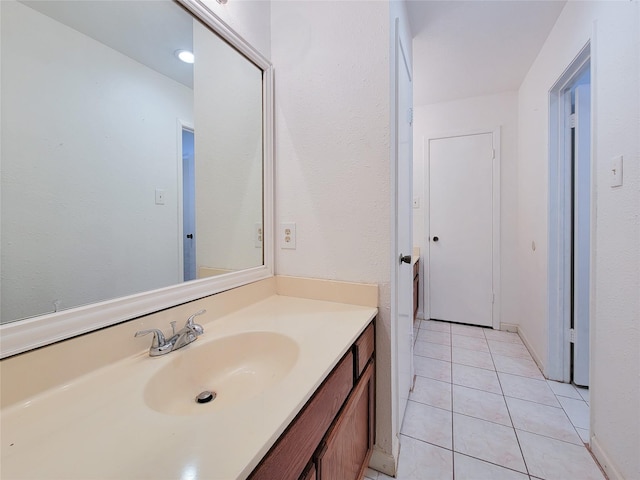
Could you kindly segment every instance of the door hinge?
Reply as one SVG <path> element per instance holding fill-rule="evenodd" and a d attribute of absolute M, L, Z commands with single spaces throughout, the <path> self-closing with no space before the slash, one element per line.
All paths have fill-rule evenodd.
<path fill-rule="evenodd" d="M 495 159 L 496 157 L 496 151 L 494 147 L 492 150 L 492 159 Z"/>
<path fill-rule="evenodd" d="M 409 124 L 411 126 L 413 122 L 413 108 L 411 107 L 409 107 L 407 111 L 407 121 Z"/>
<path fill-rule="evenodd" d="M 575 128 L 576 126 L 576 114 L 574 113 L 575 114 L 571 114 L 569 117 L 570 128 Z"/>
<path fill-rule="evenodd" d="M 576 336 L 575 329 L 569 329 L 570 344 L 571 343 L 575 343 L 576 339 Z"/>
<path fill-rule="evenodd" d="M 492 296 L 492 302 L 490 303 L 494 304 L 495 302 L 495 293 L 493 293 Z"/>

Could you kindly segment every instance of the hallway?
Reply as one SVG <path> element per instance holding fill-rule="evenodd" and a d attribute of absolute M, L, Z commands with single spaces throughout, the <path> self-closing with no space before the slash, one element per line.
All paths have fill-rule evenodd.
<path fill-rule="evenodd" d="M 502 480 L 551 479 L 564 480 L 601 480 L 605 478 L 582 442 L 588 441 L 589 413 L 589 389 L 580 389 L 568 384 L 546 381 L 517 334 L 429 320 L 415 323 L 416 339 L 414 352 L 415 386 L 410 398 L 401 432 L 402 436 L 397 480 Z M 372 480 L 387 480 L 392 478 L 369 469 L 365 478 Z"/>

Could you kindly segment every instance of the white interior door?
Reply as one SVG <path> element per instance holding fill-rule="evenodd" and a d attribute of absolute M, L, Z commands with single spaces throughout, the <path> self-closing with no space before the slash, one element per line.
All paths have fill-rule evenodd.
<path fill-rule="evenodd" d="M 492 132 L 435 139 L 429 141 L 429 286 L 430 318 L 483 326 L 492 326 L 493 308 L 493 170 L 494 149 Z"/>
<path fill-rule="evenodd" d="M 398 425 L 402 424 L 413 378 L 413 271 L 410 259 L 413 248 L 412 234 L 413 216 L 412 203 L 413 173 L 412 150 L 412 95 L 411 72 L 401 41 L 397 36 L 396 46 L 397 50 L 396 76 L 397 100 L 396 106 L 397 132 L 396 221 L 396 244 L 397 248 L 396 267 L 396 309 L 398 322 L 397 327 L 397 343 L 396 354 L 398 373 L 398 394 L 399 398 Z M 403 256 L 409 263 L 401 261 Z"/>
<path fill-rule="evenodd" d="M 575 92 L 574 166 L 573 253 L 573 326 L 575 333 L 575 338 L 573 352 L 573 381 L 578 385 L 589 386 L 589 301 L 590 279 L 590 219 L 591 215 L 590 204 L 591 176 L 590 145 L 591 141 L 590 130 L 590 86 L 587 84 L 576 87 Z"/>

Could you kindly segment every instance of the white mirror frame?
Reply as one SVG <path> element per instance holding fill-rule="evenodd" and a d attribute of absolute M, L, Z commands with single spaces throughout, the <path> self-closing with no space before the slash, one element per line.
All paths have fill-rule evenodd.
<path fill-rule="evenodd" d="M 197 0 L 176 0 L 184 7 L 263 71 L 263 266 L 197 280 L 83 306 L 0 325 L 0 358 L 4 358 L 155 312 L 273 276 L 274 272 L 273 187 L 273 68 L 271 63 L 204 5 Z"/>

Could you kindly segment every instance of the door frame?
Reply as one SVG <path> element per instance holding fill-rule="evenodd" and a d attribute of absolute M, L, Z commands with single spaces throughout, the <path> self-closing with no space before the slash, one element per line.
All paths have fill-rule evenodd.
<path fill-rule="evenodd" d="M 492 283 L 493 291 L 492 320 L 492 329 L 500 330 L 501 323 L 501 249 L 500 245 L 501 219 L 501 176 L 500 172 L 501 158 L 501 126 L 490 128 L 456 131 L 437 134 L 428 134 L 423 137 L 424 180 L 425 221 L 424 226 L 425 236 L 422 240 L 421 253 L 424 252 L 424 269 L 427 281 L 423 282 L 424 310 L 425 319 L 431 318 L 431 311 L 429 294 L 430 274 L 429 264 L 430 258 L 430 200 L 430 141 L 471 135 L 492 134 L 494 154 L 492 166 Z"/>
<path fill-rule="evenodd" d="M 548 256 L 548 351 L 546 375 L 548 379 L 564 382 L 571 382 L 571 353 L 570 342 L 571 306 L 571 257 L 572 253 L 571 236 L 571 207 L 572 203 L 571 176 L 571 128 L 565 120 L 571 113 L 571 99 L 566 90 L 580 77 L 588 63 L 591 70 L 591 108 L 593 120 L 594 93 L 593 84 L 594 74 L 590 40 L 584 46 L 549 91 L 549 132 Z M 594 130 L 592 119 L 591 123 L 590 243 L 590 305 L 589 322 L 591 327 L 593 320 L 593 295 L 595 254 L 595 177 L 593 156 L 594 148 Z"/>

